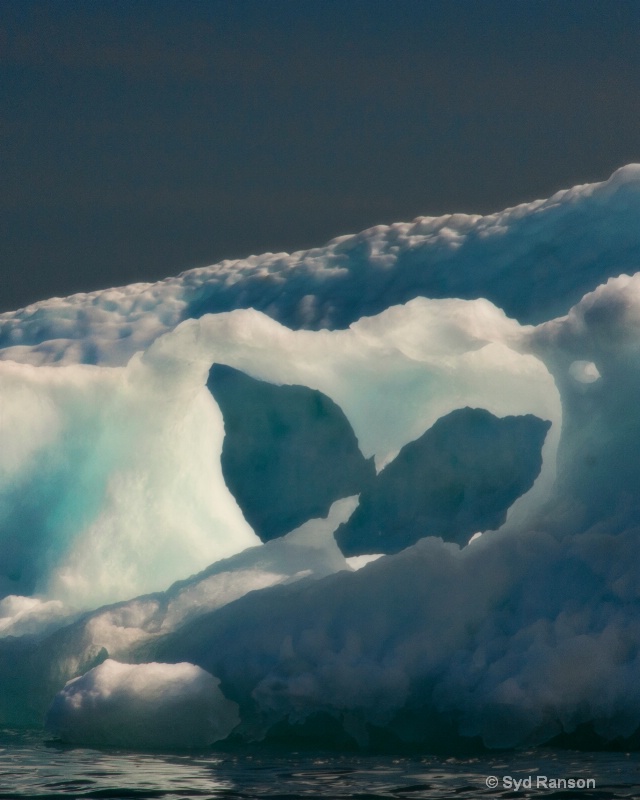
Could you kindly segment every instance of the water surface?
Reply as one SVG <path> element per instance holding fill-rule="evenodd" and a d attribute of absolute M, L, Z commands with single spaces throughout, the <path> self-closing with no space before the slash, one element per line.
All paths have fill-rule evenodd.
<path fill-rule="evenodd" d="M 594 753 L 543 749 L 460 758 L 326 753 L 317 751 L 291 752 L 256 747 L 233 753 L 213 751 L 182 754 L 148 753 L 63 747 L 40 732 L 0 731 L 0 800 L 11 798 L 114 798 L 239 798 L 275 798 L 286 799 L 313 797 L 368 799 L 399 798 L 433 800 L 437 798 L 522 797 L 549 798 L 627 798 L 640 796 L 640 753 Z M 573 779 L 578 787 L 590 780 L 589 788 L 553 788 L 553 779 Z M 547 779 L 547 788 L 537 786 L 540 776 Z M 486 783 L 495 777 L 499 785 L 494 789 Z M 517 789 L 514 781 L 524 780 Z"/>

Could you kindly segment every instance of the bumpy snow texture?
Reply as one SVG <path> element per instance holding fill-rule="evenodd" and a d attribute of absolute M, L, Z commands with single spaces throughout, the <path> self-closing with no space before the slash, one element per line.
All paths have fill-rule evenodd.
<path fill-rule="evenodd" d="M 234 741 L 309 737 L 326 745 L 445 747 L 529 745 L 551 740 L 634 743 L 640 736 L 640 168 L 632 164 L 602 183 L 582 186 L 487 217 L 456 215 L 377 227 L 307 252 L 258 256 L 185 273 L 168 280 L 42 302 L 0 317 L 0 725 L 46 725 L 64 740 L 89 744 L 160 748 L 199 747 L 230 737 Z"/>

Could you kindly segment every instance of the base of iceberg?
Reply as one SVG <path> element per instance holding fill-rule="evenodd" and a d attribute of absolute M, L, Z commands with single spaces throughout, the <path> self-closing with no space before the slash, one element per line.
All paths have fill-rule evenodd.
<path fill-rule="evenodd" d="M 202 669 L 188 663 L 127 665 L 109 659 L 80 677 L 68 682 L 63 690 L 57 694 L 48 713 L 46 726 L 65 742 L 130 748 L 161 749 L 204 747 L 227 737 L 239 721 L 236 705 L 225 699 L 218 687 L 219 682 Z"/>
<path fill-rule="evenodd" d="M 136 748 L 194 748 L 220 741 L 289 741 L 306 737 L 334 746 L 431 748 L 514 747 L 554 741 L 634 744 L 640 727 L 640 312 L 640 166 L 630 165 L 600 184 L 579 187 L 487 217 L 455 215 L 374 228 L 308 252 L 259 256 L 189 272 L 163 282 L 46 301 L 0 317 L 0 725 L 48 727 L 65 741 Z"/>

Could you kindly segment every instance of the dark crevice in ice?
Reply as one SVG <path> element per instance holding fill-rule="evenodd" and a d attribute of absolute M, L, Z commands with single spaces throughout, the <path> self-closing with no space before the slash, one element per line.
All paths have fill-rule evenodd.
<path fill-rule="evenodd" d="M 397 552 L 430 534 L 464 545 L 474 532 L 499 528 L 514 501 L 530 489 L 541 468 L 541 449 L 550 424 L 532 415 L 499 418 L 483 409 L 460 408 L 439 420 L 417 440 L 409 443 L 377 477 L 372 462 L 363 458 L 355 435 L 343 411 L 323 393 L 300 386 L 277 386 L 254 379 L 230 367 L 215 365 L 211 371 L 208 385 L 221 408 L 226 426 L 221 466 L 227 484 L 253 528 L 264 542 L 279 537 L 312 518 L 325 516 L 334 500 L 360 493 L 360 505 L 350 520 L 339 528 L 336 537 L 345 555 Z"/>
<path fill-rule="evenodd" d="M 349 521 L 343 524 L 336 533 L 337 542 L 346 556 L 370 553 L 396 553 L 426 536 L 439 536 L 448 541 L 466 544 L 473 532 L 497 529 L 505 520 L 507 511 L 516 499 L 530 489 L 541 468 L 541 449 L 550 424 L 532 415 L 498 418 L 483 409 L 457 409 L 440 419 L 418 439 L 404 446 L 399 454 L 379 475 L 373 485 L 361 494 L 360 504 Z"/>
<path fill-rule="evenodd" d="M 375 471 L 372 460 L 367 461 L 359 450 L 357 439 L 343 411 L 326 395 L 303 386 L 278 386 L 255 379 L 227 366 L 213 365 L 207 385 L 223 412 L 225 436 L 221 462 L 225 481 L 238 502 L 246 518 L 263 542 L 274 539 L 294 529 L 311 518 L 325 517 L 335 500 L 359 493 L 374 479 Z"/>

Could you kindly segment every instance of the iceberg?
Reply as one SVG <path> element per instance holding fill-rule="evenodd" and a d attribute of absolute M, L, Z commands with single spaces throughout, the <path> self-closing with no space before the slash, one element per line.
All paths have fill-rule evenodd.
<path fill-rule="evenodd" d="M 584 185 L 486 217 L 457 214 L 380 226 L 306 252 L 262 255 L 198 269 L 164 281 L 53 299 L 0 316 L 0 724 L 48 727 L 66 741 L 139 748 L 204 746 L 223 739 L 254 741 L 311 736 L 327 744 L 455 748 L 471 741 L 495 748 L 528 745 L 589 733 L 594 742 L 631 742 L 640 730 L 640 459 L 640 165 L 629 165 L 601 184 Z"/>

